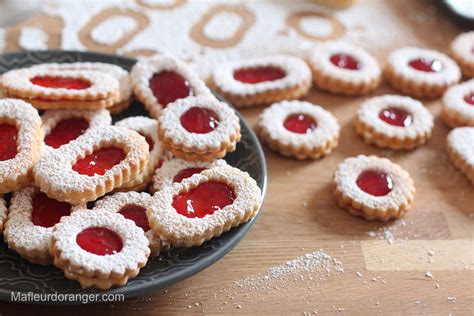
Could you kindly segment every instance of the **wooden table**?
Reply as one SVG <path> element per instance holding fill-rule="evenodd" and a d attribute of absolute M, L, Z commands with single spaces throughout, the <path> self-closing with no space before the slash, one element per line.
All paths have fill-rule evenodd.
<path fill-rule="evenodd" d="M 474 188 L 463 175 L 452 166 L 444 150 L 448 129 L 439 119 L 440 101 L 425 101 L 426 106 L 436 116 L 434 134 L 428 144 L 413 151 L 401 152 L 383 150 L 367 145 L 355 134 L 352 122 L 356 110 L 364 98 L 347 98 L 330 95 L 313 89 L 306 99 L 329 109 L 338 118 L 342 129 L 339 147 L 330 155 L 320 160 L 303 162 L 283 158 L 269 150 L 265 151 L 268 163 L 269 179 L 267 196 L 258 221 L 244 240 L 227 256 L 204 271 L 165 290 L 119 303 L 72 307 L 32 307 L 25 305 L 0 303 L 0 316 L 35 312 L 62 315 L 67 311 L 77 315 L 98 314 L 128 315 L 134 310 L 146 315 L 169 314 L 217 314 L 302 314 L 306 313 L 375 314 L 435 314 L 472 315 L 474 300 L 474 249 L 473 242 L 474 220 Z M 401 221 L 384 224 L 353 217 L 337 207 L 330 193 L 331 178 L 337 166 L 346 158 L 359 154 L 371 154 L 388 157 L 409 171 L 415 182 L 417 190 L 416 198 L 412 208 Z M 230 285 L 237 280 L 261 273 L 286 261 L 319 249 L 342 262 L 344 273 L 333 271 L 322 280 L 317 279 L 300 281 L 275 282 L 275 288 L 268 290 L 249 289 L 239 290 Z M 445 51 L 452 38 L 463 30 L 449 20 L 445 13 L 435 10 L 433 19 L 440 22 L 440 29 L 434 29 L 433 24 L 405 19 L 407 2 L 391 1 L 392 14 L 404 21 L 404 29 L 383 31 L 388 32 L 410 32 L 410 42 L 390 44 L 388 49 L 373 52 L 381 63 L 390 49 L 409 44 Z M 254 124 L 261 108 L 242 111 L 249 122 Z M 7 39 L 7 51 L 16 49 L 16 27 Z M 400 241 L 391 242 L 382 239 L 384 226 Z M 385 84 L 373 94 L 395 93 Z M 424 1 L 415 1 L 408 9 L 423 9 Z M 38 15 L 26 23 L 41 23 L 44 15 Z M 58 34 L 52 22 L 47 28 L 50 35 Z M 426 275 L 430 270 L 432 278 Z"/>

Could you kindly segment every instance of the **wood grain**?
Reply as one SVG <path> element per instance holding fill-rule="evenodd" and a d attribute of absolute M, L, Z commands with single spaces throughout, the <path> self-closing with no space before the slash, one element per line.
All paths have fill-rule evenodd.
<path fill-rule="evenodd" d="M 301 162 L 281 157 L 266 149 L 269 172 L 268 194 L 258 221 L 244 240 L 228 255 L 205 271 L 167 289 L 120 303 L 73 307 L 35 307 L 33 312 L 54 315 L 75 314 L 128 315 L 134 311 L 143 315 L 180 314 L 268 314 L 275 315 L 312 313 L 316 311 L 320 314 L 375 315 L 423 314 L 446 315 L 472 315 L 474 302 L 473 238 L 474 226 L 474 189 L 465 176 L 452 166 L 444 150 L 446 136 L 449 130 L 439 119 L 440 101 L 422 101 L 436 117 L 433 138 L 424 146 L 413 151 L 394 152 L 367 145 L 355 134 L 352 122 L 356 110 L 365 97 L 349 98 L 330 95 L 313 89 L 306 99 L 323 106 L 335 114 L 342 127 L 339 147 L 329 156 L 315 162 Z M 330 184 L 335 168 L 347 157 L 360 154 L 371 154 L 388 157 L 409 171 L 415 182 L 417 192 L 413 207 L 403 219 L 404 225 L 397 221 L 386 224 L 355 218 L 337 207 L 330 194 Z M 251 290 L 246 294 L 228 287 L 237 280 L 260 273 L 289 260 L 320 248 L 343 263 L 344 273 L 332 273 L 322 280 L 287 282 L 280 288 L 269 291 Z M 406 10 L 424 10 L 427 1 L 385 1 L 392 15 L 400 21 L 399 30 L 387 30 L 380 26 L 381 32 L 406 32 L 407 42 L 390 43 L 387 49 L 373 52 L 382 64 L 389 50 L 406 45 L 414 45 L 446 51 L 448 43 L 463 30 L 455 24 L 439 9 L 433 12 L 435 25 L 414 19 Z M 14 304 L 0 303 L 0 315 L 25 314 L 32 311 L 31 306 Z M 402 242 L 391 245 L 383 239 L 383 231 L 388 228 Z M 251 124 L 255 123 L 261 108 L 243 110 L 244 115 Z M 372 95 L 397 93 L 385 84 Z M 6 39 L 9 50 L 17 49 L 15 36 L 11 35 Z M 427 270 L 433 270 L 433 279 L 425 276 Z M 39 24 L 45 17 L 40 15 L 33 18 Z M 427 253 L 430 249 L 434 252 L 431 264 Z M 57 29 L 50 28 L 49 34 L 57 34 Z M 364 47 L 371 48 L 371 43 L 361 43 Z M 374 232 L 375 237 L 368 236 L 368 232 Z"/>

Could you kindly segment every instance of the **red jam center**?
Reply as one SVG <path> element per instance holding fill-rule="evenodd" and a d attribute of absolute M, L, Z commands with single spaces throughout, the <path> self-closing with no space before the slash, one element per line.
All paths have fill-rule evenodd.
<path fill-rule="evenodd" d="M 8 160 L 14 158 L 17 153 L 17 143 L 18 133 L 17 129 L 15 125 L 4 124 L 0 124 L 0 161 Z"/>
<path fill-rule="evenodd" d="M 48 88 L 62 88 L 74 90 L 81 90 L 89 88 L 91 86 L 90 82 L 83 79 L 66 77 L 61 77 L 41 76 L 37 76 L 30 79 L 30 82 L 37 85 Z"/>
<path fill-rule="evenodd" d="M 184 98 L 193 95 L 193 90 L 188 80 L 187 80 L 182 76 L 172 71 L 162 71 L 153 75 L 149 82 L 149 85 L 153 93 L 159 104 L 165 107 L 170 103 L 178 99 Z"/>
<path fill-rule="evenodd" d="M 102 256 L 115 254 L 121 251 L 123 247 L 122 239 L 114 232 L 106 228 L 100 227 L 92 227 L 84 230 L 77 235 L 76 239 L 76 243 L 84 250 L 91 253 Z"/>
<path fill-rule="evenodd" d="M 402 127 L 406 127 L 411 125 L 413 121 L 413 118 L 411 114 L 403 109 L 395 107 L 389 107 L 389 108 L 382 110 L 379 114 L 379 118 L 390 125 Z"/>
<path fill-rule="evenodd" d="M 292 132 L 297 133 L 303 134 L 308 133 L 314 130 L 317 126 L 316 120 L 312 117 L 303 113 L 296 113 L 288 116 L 285 120 L 283 126 L 288 130 Z"/>
<path fill-rule="evenodd" d="M 126 218 L 131 220 L 134 221 L 137 226 L 141 228 L 146 232 L 151 229 L 150 228 L 148 220 L 146 213 L 146 209 L 140 206 L 136 205 L 129 205 L 125 206 L 118 212 Z"/>
<path fill-rule="evenodd" d="M 464 101 L 469 104 L 472 105 L 474 105 L 474 92 L 473 92 L 469 94 L 468 94 L 464 97 Z"/>
<path fill-rule="evenodd" d="M 369 194 L 375 196 L 384 196 L 388 194 L 392 190 L 393 186 L 393 182 L 390 176 L 383 172 L 369 170 L 361 173 L 357 179 L 356 183 L 360 189 Z"/>
<path fill-rule="evenodd" d="M 174 197 L 173 200 L 172 205 L 178 213 L 189 218 L 202 218 L 207 215 L 211 215 L 216 211 L 223 208 L 228 205 L 232 204 L 236 197 L 235 193 L 231 187 L 224 183 L 215 181 L 210 181 L 201 184 L 187 192 L 184 192 Z"/>
<path fill-rule="evenodd" d="M 174 182 L 179 183 L 184 179 L 188 178 L 195 174 L 199 173 L 205 170 L 206 170 L 206 168 L 192 167 L 191 168 L 187 168 L 180 171 L 174 176 L 173 181 Z"/>
<path fill-rule="evenodd" d="M 89 127 L 88 121 L 82 118 L 73 118 L 60 121 L 54 128 L 45 138 L 45 144 L 54 148 L 58 148 L 63 145 L 68 143 L 83 134 Z"/>
<path fill-rule="evenodd" d="M 265 66 L 267 67 L 248 68 L 236 70 L 233 75 L 234 79 L 244 83 L 254 84 L 262 82 L 270 81 L 274 81 L 285 77 L 286 75 L 285 71 L 277 67 L 271 66 Z"/>
<path fill-rule="evenodd" d="M 351 70 L 359 70 L 361 67 L 361 63 L 356 59 L 350 55 L 340 53 L 342 54 L 335 54 L 330 57 L 330 61 L 336 66 L 340 68 Z"/>
<path fill-rule="evenodd" d="M 153 150 L 154 144 L 153 140 L 149 137 L 141 133 L 139 133 L 140 135 L 144 137 L 149 146 L 149 151 L 151 152 Z"/>
<path fill-rule="evenodd" d="M 63 216 L 69 216 L 71 211 L 71 205 L 68 203 L 58 201 L 50 198 L 44 193 L 40 192 L 35 195 L 32 202 L 33 209 L 32 214 L 32 221 L 34 225 L 48 228 L 53 226 L 58 223 Z"/>
<path fill-rule="evenodd" d="M 192 107 L 183 114 L 180 119 L 181 125 L 189 132 L 202 134 L 210 132 L 217 128 L 219 121 L 217 114 L 213 110 L 197 107 Z"/>
<path fill-rule="evenodd" d="M 104 175 L 106 171 L 110 169 L 121 162 L 127 156 L 122 149 L 114 147 L 108 147 L 97 150 L 84 158 L 77 161 L 72 168 L 72 169 L 80 174 L 91 176 L 93 176 L 96 174 L 100 175 Z"/>
<path fill-rule="evenodd" d="M 418 59 L 414 59 L 409 62 L 409 66 L 419 71 L 428 72 L 437 72 L 441 70 L 442 69 L 442 65 L 440 61 L 427 58 L 416 58 Z"/>

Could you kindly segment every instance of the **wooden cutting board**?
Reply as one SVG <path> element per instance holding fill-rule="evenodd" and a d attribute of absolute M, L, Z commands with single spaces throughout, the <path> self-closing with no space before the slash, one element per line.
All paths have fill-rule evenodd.
<path fill-rule="evenodd" d="M 35 307 L 35 311 L 61 315 L 70 310 L 83 315 L 87 313 L 126 315 L 133 311 L 140 311 L 143 315 L 199 313 L 253 314 L 296 314 L 331 313 L 367 315 L 374 314 L 435 314 L 472 315 L 474 300 L 474 187 L 463 174 L 453 167 L 445 152 L 446 135 L 450 130 L 439 120 L 440 101 L 422 101 L 436 118 L 433 137 L 426 145 L 412 151 L 388 151 L 367 145 L 354 133 L 353 120 L 357 108 L 366 97 L 351 98 L 335 96 L 313 89 L 305 99 L 323 106 L 336 116 L 341 126 L 341 136 L 339 145 L 332 154 L 320 160 L 303 162 L 284 158 L 266 149 L 269 173 L 267 198 L 256 225 L 238 247 L 220 261 L 203 272 L 160 292 L 124 302 L 78 307 Z M 337 167 L 344 159 L 359 154 L 386 156 L 410 172 L 417 190 L 414 205 L 401 221 L 386 224 L 355 218 L 337 207 L 329 192 L 332 176 Z M 386 1 L 384 13 L 399 21 L 399 29 L 388 29 L 381 25 L 373 25 L 381 34 L 381 40 L 394 32 L 406 39 L 388 43 L 384 49 L 371 50 L 382 64 L 390 49 L 408 45 L 426 47 L 445 51 L 450 41 L 458 34 L 466 30 L 457 26 L 439 7 L 428 5 L 428 1 Z M 303 255 L 320 249 L 340 261 L 344 271 L 335 271 L 333 265 L 330 272 L 318 272 L 313 279 L 294 280 L 294 275 L 290 278 L 276 277 L 269 288 L 259 289 L 258 276 L 271 275 L 266 270 Z M 40 25 L 50 34 L 50 47 L 58 47 L 62 21 L 41 13 L 23 24 L 8 30 L 6 47 L 9 52 L 18 49 L 19 31 L 23 25 Z M 0 303 L 0 315 L 24 314 L 31 310 L 29 306 Z M 262 108 L 255 108 L 242 111 L 250 123 L 254 124 Z M 373 95 L 397 93 L 384 83 Z M 243 279 L 248 280 L 242 288 L 237 288 L 233 283 Z M 424 18 L 413 19 L 413 11 L 425 13 Z M 93 49 L 111 52 L 111 48 L 97 46 Z M 370 47 L 376 43 L 360 42 L 363 46 Z M 151 53 L 143 49 L 135 54 Z"/>

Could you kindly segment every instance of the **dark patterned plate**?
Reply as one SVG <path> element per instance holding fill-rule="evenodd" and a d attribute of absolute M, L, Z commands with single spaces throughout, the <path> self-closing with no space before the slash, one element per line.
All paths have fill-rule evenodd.
<path fill-rule="evenodd" d="M 214 263 L 225 255 L 238 244 L 256 220 L 254 219 L 198 247 L 186 248 L 175 248 L 160 255 L 160 257 L 151 259 L 136 278 L 130 280 L 126 286 L 114 288 L 108 291 L 100 293 L 121 293 L 127 298 L 136 296 L 151 292 L 170 285 L 197 273 Z M 10 301 L 12 292 L 45 294 L 52 293 L 72 294 L 85 293 L 99 293 L 99 291 L 91 289 L 81 289 L 78 283 L 69 280 L 64 277 L 62 271 L 53 267 L 47 267 L 31 264 L 7 248 L 6 244 L 0 241 L 0 300 Z M 104 62 L 118 65 L 129 70 L 136 60 L 117 56 L 88 52 L 66 51 L 42 51 L 40 52 L 25 52 L 0 55 L 0 74 L 12 69 L 43 63 L 57 62 L 61 63 L 83 61 Z M 266 167 L 264 155 L 260 145 L 254 133 L 239 114 L 242 131 L 242 140 L 238 145 L 236 151 L 226 156 L 227 162 L 247 172 L 256 180 L 264 195 L 266 188 Z M 114 121 L 126 117 L 140 115 L 147 115 L 141 104 L 135 102 L 127 111 L 118 116 L 113 117 Z M 76 304 L 81 302 L 74 299 L 66 302 L 41 302 L 52 304 Z"/>

